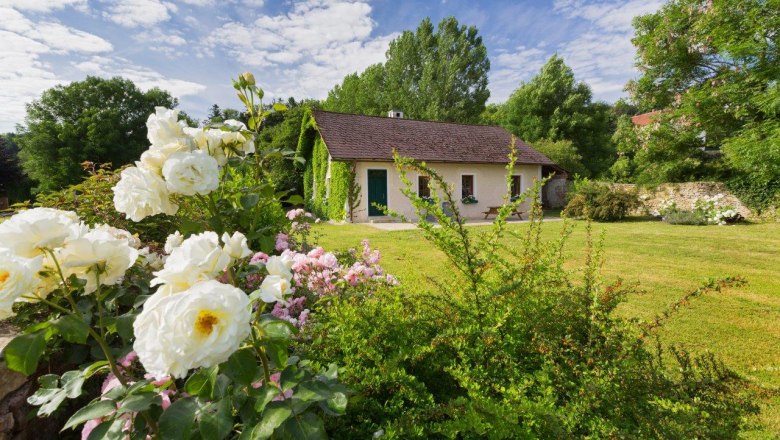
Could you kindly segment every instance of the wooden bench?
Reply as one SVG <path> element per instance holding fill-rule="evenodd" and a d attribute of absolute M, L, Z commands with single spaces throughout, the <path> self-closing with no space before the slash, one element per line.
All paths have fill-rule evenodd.
<path fill-rule="evenodd" d="M 498 215 L 500 207 L 499 207 L 493 206 L 495 207 L 488 207 L 488 210 L 482 213 L 486 216 L 483 218 L 488 219 L 488 216 L 493 215 Z M 519 218 L 518 219 L 522 220 L 522 216 L 524 212 L 519 210 L 515 210 L 511 215 L 515 215 Z"/>

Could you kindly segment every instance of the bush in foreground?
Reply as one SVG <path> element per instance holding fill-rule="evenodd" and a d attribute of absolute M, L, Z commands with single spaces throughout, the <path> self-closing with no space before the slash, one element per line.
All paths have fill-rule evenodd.
<path fill-rule="evenodd" d="M 604 285 L 598 276 L 601 247 L 590 240 L 585 265 L 577 273 L 564 270 L 563 250 L 571 226 L 565 225 L 558 240 L 542 242 L 539 206 L 525 235 L 505 230 L 505 220 L 523 199 L 505 205 L 489 232 L 466 228 L 454 202 L 452 219 L 442 212 L 439 201 L 453 201 L 445 182 L 427 166 L 401 158 L 399 168 L 430 176 L 436 203 L 430 204 L 416 196 L 407 180 L 407 194 L 417 209 L 433 215 L 442 227 L 435 227 L 420 214 L 418 225 L 427 239 L 447 256 L 451 264 L 449 280 L 433 293 L 411 285 L 372 295 L 334 298 L 313 323 L 313 344 L 300 346 L 301 352 L 319 362 L 337 362 L 342 368 L 341 379 L 354 390 L 346 416 L 328 421 L 328 430 L 336 438 L 551 438 L 736 438 L 744 416 L 757 408 L 737 393 L 742 382 L 713 356 L 693 356 L 678 347 L 664 347 L 656 334 L 673 312 L 696 296 L 742 282 L 738 279 L 716 280 L 689 294 L 651 322 L 637 322 L 619 317 L 614 310 L 634 288 L 620 284 Z M 508 235 L 520 241 L 520 246 L 505 246 L 502 238 Z M 538 194 L 538 186 L 525 195 Z"/>

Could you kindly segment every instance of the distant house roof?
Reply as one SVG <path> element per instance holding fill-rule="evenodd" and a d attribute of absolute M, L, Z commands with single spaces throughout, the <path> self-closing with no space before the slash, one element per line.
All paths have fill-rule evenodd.
<path fill-rule="evenodd" d="M 505 129 L 497 126 L 470 125 L 396 118 L 358 115 L 315 110 L 313 114 L 318 129 L 332 158 L 338 160 L 393 161 L 393 148 L 402 156 L 430 162 L 487 163 L 507 163 L 511 136 Z M 518 164 L 556 165 L 551 160 L 517 138 L 516 144 Z"/>
<path fill-rule="evenodd" d="M 655 117 L 663 112 L 659 110 L 655 110 L 653 111 L 633 116 L 631 119 L 632 123 L 637 126 L 644 126 L 649 124 L 654 121 Z"/>

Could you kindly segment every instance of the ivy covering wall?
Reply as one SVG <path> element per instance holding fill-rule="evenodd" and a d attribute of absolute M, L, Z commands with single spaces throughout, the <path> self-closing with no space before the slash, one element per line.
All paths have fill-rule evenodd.
<path fill-rule="evenodd" d="M 345 206 L 349 192 L 350 167 L 348 163 L 335 161 L 331 162 L 330 181 L 326 181 L 328 170 L 329 153 L 326 144 L 317 130 L 317 126 L 311 111 L 307 109 L 307 114 L 304 115 L 296 155 L 305 159 L 303 178 L 304 188 L 304 197 L 306 201 L 306 208 L 319 217 L 337 220 L 344 220 L 346 216 Z"/>

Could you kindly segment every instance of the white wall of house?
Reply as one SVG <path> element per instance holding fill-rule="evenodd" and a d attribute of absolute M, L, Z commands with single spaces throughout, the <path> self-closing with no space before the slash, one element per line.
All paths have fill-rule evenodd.
<path fill-rule="evenodd" d="M 466 205 L 459 203 L 460 212 L 468 219 L 484 219 L 484 211 L 493 206 L 501 206 L 506 192 L 506 167 L 501 164 L 429 163 L 454 189 L 453 193 L 456 199 L 460 200 L 462 175 L 467 174 L 474 176 L 474 190 L 478 203 Z M 387 171 L 388 207 L 412 220 L 416 220 L 414 209 L 411 204 L 401 192 L 403 185 L 400 176 L 391 162 L 356 162 L 356 175 L 361 188 L 361 208 L 355 214 L 355 222 L 369 222 L 373 217 L 368 216 L 368 169 L 382 169 Z M 534 181 L 542 178 L 541 165 L 523 165 L 517 164 L 512 174 L 521 176 L 521 187 L 523 191 L 532 186 Z M 409 171 L 407 175 L 412 182 L 413 189 L 417 192 L 418 174 Z M 521 210 L 528 211 L 528 206 L 524 206 Z M 530 206 L 530 201 L 525 203 Z"/>

